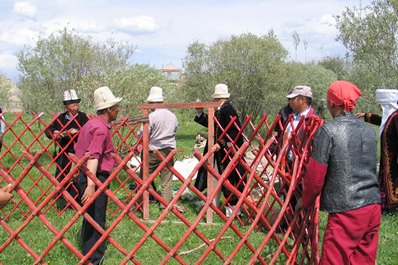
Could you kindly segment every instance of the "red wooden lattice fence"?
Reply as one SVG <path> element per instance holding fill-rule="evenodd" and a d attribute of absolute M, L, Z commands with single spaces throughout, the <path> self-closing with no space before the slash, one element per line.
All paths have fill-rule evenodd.
<path fill-rule="evenodd" d="M 69 155 L 74 164 L 61 182 L 54 175 L 57 156 L 53 156 L 54 149 L 60 149 L 57 141 L 45 137 L 44 133 L 57 116 L 46 122 L 41 115 L 9 114 L 0 161 L 0 187 L 12 183 L 14 196 L 12 202 L 0 211 L 0 263 L 8 264 L 85 264 L 91 252 L 84 256 L 80 249 L 80 238 L 79 231 L 84 217 L 103 235 L 91 251 L 105 241 L 107 246 L 105 264 L 285 264 L 316 264 L 318 257 L 318 204 L 310 211 L 294 211 L 295 202 L 301 195 L 301 179 L 310 150 L 311 141 L 321 121 L 315 119 L 306 121 L 302 119 L 288 138 L 276 137 L 272 132 L 276 124 L 281 123 L 278 116 L 271 125 L 265 115 L 255 124 L 248 115 L 242 122 L 240 134 L 244 135 L 245 142 L 240 148 L 236 146 L 228 152 L 231 161 L 221 174 L 214 168 L 212 158 L 215 150 L 209 140 L 209 152 L 205 155 L 194 149 L 192 155 L 198 159 L 198 163 L 188 176 L 184 176 L 168 163 L 180 150 L 175 150 L 166 157 L 157 152 L 158 157 L 163 161 L 155 172 L 140 177 L 139 171 L 128 164 L 131 158 L 138 157 L 137 143 L 144 143 L 142 168 L 146 168 L 147 136 L 145 128 L 148 120 L 143 117 L 132 118 L 125 117 L 113 125 L 113 141 L 118 152 L 114 156 L 117 166 L 103 184 L 84 167 L 87 156 L 79 160 L 73 155 Z M 107 212 L 107 227 L 104 231 L 86 212 L 87 204 L 81 206 L 67 190 L 68 185 L 73 185 L 73 177 L 79 169 L 85 171 L 96 184 L 98 188 L 91 201 L 104 191 L 109 197 Z M 179 179 L 174 182 L 175 193 L 171 202 L 167 203 L 151 185 L 160 171 L 167 168 Z M 239 199 L 231 217 L 226 217 L 224 209 L 229 200 L 224 198 L 218 206 L 213 202 L 223 186 Z M 201 166 L 206 166 L 210 179 L 216 178 L 217 182 L 209 181 L 208 193 L 200 193 L 193 184 L 194 177 Z M 227 181 L 227 175 L 239 165 L 245 169 L 246 183 L 243 190 L 239 191 Z M 149 194 L 167 209 L 160 212 L 158 206 L 149 202 Z M 184 205 L 185 210 L 182 214 L 174 206 L 177 202 Z M 210 115 L 214 113 L 213 104 L 199 103 L 207 107 Z M 56 202 L 64 197 L 66 203 L 63 208 L 58 208 Z M 138 137 L 138 131 L 142 124 L 144 128 L 144 137 Z M 233 119 L 228 126 L 237 126 Z M 177 104 L 168 107 L 182 107 Z M 143 105 L 144 115 L 147 108 Z M 192 199 L 187 200 L 187 193 Z"/>

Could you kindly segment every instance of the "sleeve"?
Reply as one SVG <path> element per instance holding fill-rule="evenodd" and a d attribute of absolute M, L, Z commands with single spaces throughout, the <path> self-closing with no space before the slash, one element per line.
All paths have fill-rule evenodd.
<path fill-rule="evenodd" d="M 45 135 L 50 139 L 54 138 L 53 137 L 53 135 L 54 131 L 59 130 L 60 130 L 60 117 L 62 116 L 58 115 L 58 117 L 51 123 L 47 129 L 46 131 L 45 129 Z"/>
<path fill-rule="evenodd" d="M 382 117 L 380 115 L 371 113 L 366 113 L 364 117 L 364 121 L 368 123 L 369 123 L 380 126 L 381 125 Z"/>
<path fill-rule="evenodd" d="M 208 126 L 208 117 L 207 113 L 203 112 L 202 113 L 200 116 L 195 115 L 194 121 L 203 126 L 207 128 Z"/>
<path fill-rule="evenodd" d="M 313 142 L 313 150 L 312 155 L 306 167 L 306 172 L 303 179 L 303 194 L 302 199 L 304 207 L 308 208 L 312 205 L 317 197 L 321 192 L 324 184 L 328 166 L 328 162 L 332 145 L 332 139 L 323 126 L 318 129 L 318 131 Z"/>

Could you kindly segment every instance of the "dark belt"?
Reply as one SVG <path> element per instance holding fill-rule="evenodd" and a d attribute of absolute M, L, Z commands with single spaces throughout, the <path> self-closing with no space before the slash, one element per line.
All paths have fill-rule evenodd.
<path fill-rule="evenodd" d="M 104 171 L 100 171 L 96 173 L 98 174 L 96 175 L 100 175 L 105 177 L 109 177 L 110 176 L 110 172 Z"/>

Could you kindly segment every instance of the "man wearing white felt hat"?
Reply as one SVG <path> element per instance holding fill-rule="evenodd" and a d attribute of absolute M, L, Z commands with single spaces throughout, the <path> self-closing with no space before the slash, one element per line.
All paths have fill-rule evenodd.
<path fill-rule="evenodd" d="M 230 96 L 227 84 L 216 84 L 212 96 L 214 100 L 220 104 L 216 110 L 214 115 L 218 122 L 214 126 L 215 130 L 214 135 L 215 139 L 213 139 L 215 146 L 217 150 L 214 155 L 215 161 L 215 166 L 221 174 L 227 167 L 231 160 L 229 149 L 233 145 L 237 150 L 242 146 L 244 141 L 241 132 L 240 134 L 241 123 L 237 112 L 229 100 Z M 245 170 L 243 166 L 239 163 L 233 171 L 228 176 L 229 182 L 237 189 L 242 192 L 246 181 Z M 239 199 L 227 188 L 223 185 L 222 190 L 225 200 L 225 213 L 227 217 L 232 216 L 235 206 Z M 207 188 L 207 171 L 205 167 L 201 167 L 195 182 L 195 186 L 201 191 Z M 205 127 L 208 127 L 208 115 L 201 109 L 196 109 L 197 113 L 194 119 L 194 121 Z M 236 212 L 237 216 L 241 214 L 240 208 Z M 228 127 L 227 133 L 222 132 Z M 207 147 L 206 145 L 204 152 L 205 154 L 207 151 Z M 219 198 L 216 198 L 216 204 L 218 204 Z M 232 118 L 236 118 L 234 122 L 232 122 Z"/>
<path fill-rule="evenodd" d="M 116 152 L 112 142 L 111 129 L 111 122 L 116 120 L 119 112 L 119 102 L 121 102 L 122 98 L 115 97 L 109 87 L 104 86 L 99 88 L 94 91 L 94 105 L 97 111 L 97 115 L 85 124 L 81 131 L 79 139 L 75 146 L 76 155 L 80 160 L 86 152 L 90 154 L 86 166 L 94 176 L 95 175 L 100 182 L 105 182 L 109 176 L 115 164 L 111 154 Z M 82 205 L 90 202 L 90 205 L 87 211 L 94 220 L 105 230 L 106 212 L 108 198 L 104 191 L 99 194 L 92 202 L 89 201 L 97 188 L 92 179 L 87 177 L 82 170 L 78 177 L 77 184 Z M 101 233 L 96 230 L 85 218 L 82 227 L 83 254 L 85 255 L 90 251 L 101 236 Z M 105 248 L 105 244 L 103 243 L 95 249 L 94 253 L 90 256 L 89 261 L 94 264 L 102 264 Z"/>
<path fill-rule="evenodd" d="M 166 157 L 170 152 L 176 148 L 176 133 L 178 126 L 178 121 L 174 113 L 167 109 L 163 108 L 159 108 L 153 110 L 149 115 L 149 154 L 148 161 L 150 174 L 158 168 L 161 162 L 154 152 L 156 150 Z M 172 199 L 172 178 L 173 174 L 166 168 L 160 173 L 161 185 L 161 196 L 169 203 Z M 162 103 L 164 100 L 162 87 L 154 86 L 150 90 L 149 95 L 146 102 L 151 104 Z M 180 212 L 185 211 L 180 205 L 174 205 L 173 207 Z M 167 205 L 160 204 L 160 210 L 164 210 Z M 174 164 L 174 157 L 169 163 L 173 166 Z"/>
<path fill-rule="evenodd" d="M 80 99 L 74 89 L 70 89 L 65 91 L 64 92 L 63 104 L 65 109 L 65 112 L 58 115 L 56 119 L 53 121 L 45 132 L 46 136 L 50 139 L 54 139 L 56 146 L 56 150 L 54 150 L 53 157 L 56 158 L 56 165 L 55 176 L 60 183 L 69 172 L 71 163 L 68 153 L 75 153 L 74 146 L 78 139 L 78 133 L 83 125 L 88 121 L 87 114 L 80 111 Z M 61 195 L 56 202 L 57 208 L 62 211 L 65 207 L 69 209 L 70 205 L 66 203 L 66 199 Z M 77 198 L 77 194 L 78 194 L 76 186 L 72 183 L 71 184 L 67 183 L 67 191 L 70 193 L 72 197 Z"/>

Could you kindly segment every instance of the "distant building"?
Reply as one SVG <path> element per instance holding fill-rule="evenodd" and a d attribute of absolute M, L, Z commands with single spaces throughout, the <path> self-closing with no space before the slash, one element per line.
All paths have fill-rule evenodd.
<path fill-rule="evenodd" d="M 5 89 L 8 90 L 8 100 L 6 99 L 0 99 L 0 102 L 5 112 L 23 112 L 24 110 L 23 104 L 20 98 L 20 91 L 17 87 L 12 81 L 13 80 L 4 77 L 0 77 L 0 85 L 1 89 Z"/>
<path fill-rule="evenodd" d="M 160 71 L 166 76 L 169 81 L 173 82 L 177 82 L 180 80 L 181 76 L 182 70 L 175 66 L 171 64 L 169 64 L 161 68 Z"/>

